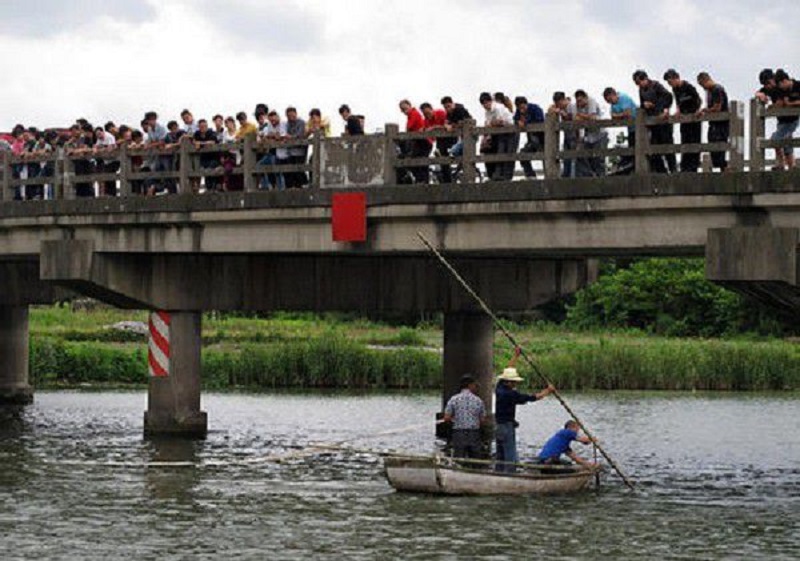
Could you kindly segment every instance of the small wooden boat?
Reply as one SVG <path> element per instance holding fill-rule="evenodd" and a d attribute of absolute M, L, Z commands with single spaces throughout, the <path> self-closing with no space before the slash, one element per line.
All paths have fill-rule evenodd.
<path fill-rule="evenodd" d="M 602 467 L 566 466 L 549 466 L 530 464 L 518 465 L 515 473 L 500 472 L 489 469 L 481 469 L 481 465 L 471 466 L 464 460 L 459 461 L 443 457 L 389 455 L 384 458 L 385 473 L 390 484 L 398 491 L 456 495 L 550 495 L 574 493 L 587 488 L 592 480 L 600 471 Z"/>

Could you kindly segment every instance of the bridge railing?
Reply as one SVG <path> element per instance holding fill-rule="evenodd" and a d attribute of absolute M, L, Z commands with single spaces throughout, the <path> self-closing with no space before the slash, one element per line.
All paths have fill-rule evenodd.
<path fill-rule="evenodd" d="M 635 118 L 560 121 L 555 114 L 547 114 L 545 122 L 524 127 L 477 127 L 474 121 L 466 122 L 461 128 L 450 131 L 432 131 L 408 133 L 399 133 L 396 125 L 387 125 L 386 134 L 388 146 L 387 153 L 397 154 L 395 147 L 422 139 L 459 138 L 463 144 L 463 154 L 457 158 L 443 154 L 427 157 L 396 157 L 390 162 L 395 171 L 428 165 L 456 165 L 462 171 L 462 182 L 474 182 L 476 164 L 494 164 L 529 161 L 542 161 L 545 178 L 557 178 L 563 175 L 561 164 L 590 158 L 602 160 L 602 169 L 606 170 L 606 159 L 621 160 L 628 159 L 637 174 L 650 173 L 650 164 L 653 157 L 676 154 L 699 154 L 709 152 L 727 152 L 728 166 L 733 172 L 744 169 L 744 129 L 743 105 L 733 100 L 729 112 L 661 117 L 647 117 L 640 111 Z M 710 122 L 729 121 L 729 136 L 727 141 L 690 144 L 675 144 L 653 145 L 649 139 L 649 130 L 652 126 Z M 515 149 L 506 153 L 483 153 L 480 147 L 484 139 L 505 134 L 517 137 L 511 144 Z M 635 131 L 636 145 L 609 145 L 609 131 L 626 130 Z M 532 152 L 518 151 L 527 134 L 541 135 L 543 142 L 539 150 Z M 605 141 L 587 143 L 585 139 L 587 134 L 599 134 Z"/>
<path fill-rule="evenodd" d="M 766 138 L 767 121 L 771 119 L 777 119 L 781 117 L 800 117 L 800 107 L 767 107 L 755 97 L 750 103 L 750 153 L 749 170 L 754 171 L 762 171 L 769 163 L 766 159 L 766 149 L 792 148 L 800 147 L 800 139 L 796 138 L 776 140 Z"/>
<path fill-rule="evenodd" d="M 556 115 L 547 115 L 545 122 L 523 127 L 480 127 L 470 120 L 455 128 L 401 134 L 397 125 L 388 123 L 383 134 L 331 139 L 324 139 L 319 132 L 306 139 L 258 139 L 254 134 L 235 142 L 201 145 L 186 137 L 178 144 L 149 146 L 121 144 L 111 149 L 60 149 L 47 154 L 2 155 L 0 199 L 21 198 L 23 189 L 27 198 L 71 198 L 96 195 L 119 196 L 143 195 L 158 190 L 173 193 L 195 193 L 204 185 L 206 190 L 255 191 L 262 188 L 281 188 L 288 177 L 292 186 L 318 188 L 343 185 L 398 184 L 421 168 L 451 166 L 462 184 L 480 181 L 479 166 L 531 162 L 544 169 L 537 177 L 561 178 L 565 163 L 599 158 L 605 171 L 607 160 L 627 163 L 629 173 L 649 174 L 652 160 L 659 155 L 727 152 L 729 170 L 764 170 L 766 149 L 800 145 L 800 139 L 772 140 L 765 138 L 765 120 L 779 117 L 800 115 L 800 108 L 766 108 L 753 99 L 750 118 L 750 161 L 744 162 L 745 127 L 742 104 L 732 100 L 729 112 L 650 118 L 640 111 L 635 119 L 570 121 L 559 121 Z M 690 144 L 651 144 L 649 130 L 653 126 L 728 121 L 730 133 L 727 141 Z M 619 131 L 635 132 L 636 145 L 601 142 L 593 148 L 580 140 L 588 133 L 605 132 L 611 141 Z M 500 135 L 512 135 L 511 150 L 503 153 L 488 153 L 480 148 L 485 139 Z M 347 173 L 336 173 L 336 167 L 360 167 L 367 159 L 371 168 L 350 182 Z M 535 135 L 541 144 L 536 151 L 519 150 L 528 135 Z M 460 155 L 431 152 L 431 145 L 447 148 L 460 141 Z M 417 156 L 412 145 L 425 143 Z"/>
<path fill-rule="evenodd" d="M 0 200 L 20 199 L 24 189 L 27 198 L 72 199 L 78 197 L 144 195 L 155 190 L 171 193 L 193 193 L 204 183 L 207 190 L 237 190 L 254 191 L 266 183 L 264 177 L 279 178 L 282 188 L 285 175 L 296 174 L 298 187 L 309 182 L 319 188 L 319 158 L 314 157 L 308 162 L 307 153 L 320 154 L 322 138 L 320 133 L 306 139 L 259 140 L 253 135 L 234 142 L 211 144 L 196 143 L 186 137 L 176 144 L 151 146 L 120 144 L 110 149 L 80 149 L 62 148 L 45 155 L 13 155 L 7 152 L 2 154 L 0 173 Z M 295 150 L 300 156 L 291 157 Z"/>

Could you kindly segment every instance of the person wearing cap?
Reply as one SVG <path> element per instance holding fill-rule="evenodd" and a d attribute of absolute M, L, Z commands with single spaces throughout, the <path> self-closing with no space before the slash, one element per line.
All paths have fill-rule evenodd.
<path fill-rule="evenodd" d="M 477 383 L 471 375 L 468 374 L 462 377 L 460 385 L 461 391 L 449 399 L 445 407 L 443 421 L 452 423 L 452 437 L 451 441 L 453 452 L 453 457 L 460 458 L 480 458 L 484 457 L 480 431 L 481 425 L 485 423 L 487 418 L 486 406 L 477 394 Z"/>
<path fill-rule="evenodd" d="M 513 366 L 505 369 L 499 377 L 495 392 L 496 399 L 495 406 L 495 420 L 496 424 L 495 435 L 497 471 L 513 472 L 518 459 L 516 444 L 516 429 L 518 424 L 515 418 L 516 406 L 542 399 L 554 392 L 555 388 L 551 384 L 536 394 L 525 394 L 517 391 L 517 384 L 524 380 Z"/>

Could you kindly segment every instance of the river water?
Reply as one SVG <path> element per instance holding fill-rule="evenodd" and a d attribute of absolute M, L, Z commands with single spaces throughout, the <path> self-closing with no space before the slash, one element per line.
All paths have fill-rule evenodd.
<path fill-rule="evenodd" d="M 713 395 L 612 393 L 569 396 L 570 402 L 638 485 L 632 493 L 609 475 L 599 490 L 569 497 L 435 497 L 394 493 L 383 478 L 379 458 L 364 452 L 309 455 L 301 449 L 310 443 L 347 441 L 345 445 L 365 449 L 401 449 L 416 452 L 433 451 L 432 416 L 439 402 L 435 395 L 204 395 L 204 407 L 211 421 L 206 442 L 149 442 L 142 440 L 143 393 L 97 393 L 41 392 L 21 416 L 5 415 L 0 422 L 0 556 L 4 559 L 397 559 L 800 559 L 800 399 L 791 395 Z M 521 455 L 527 456 L 567 419 L 555 401 L 548 400 L 519 408 Z"/>

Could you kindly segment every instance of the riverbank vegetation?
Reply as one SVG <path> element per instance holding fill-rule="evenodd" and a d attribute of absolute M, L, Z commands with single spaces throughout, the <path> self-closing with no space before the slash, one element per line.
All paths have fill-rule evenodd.
<path fill-rule="evenodd" d="M 614 292 L 603 285 L 605 277 L 620 273 L 608 273 L 589 289 L 598 292 L 594 298 L 581 294 L 561 312 L 565 319 L 559 323 L 543 320 L 508 325 L 538 364 L 562 389 L 767 390 L 800 390 L 800 346 L 791 338 L 775 336 L 791 331 L 792 327 L 765 313 L 756 329 L 745 331 L 730 328 L 739 312 L 727 315 L 728 323 L 713 328 L 720 338 L 663 336 L 661 326 L 670 326 L 666 333 L 705 326 L 706 322 L 694 319 L 681 322 L 653 304 L 637 305 L 633 295 L 626 297 L 628 312 L 607 304 Z M 208 389 L 339 388 L 364 389 L 437 389 L 441 387 L 441 320 L 436 318 L 410 326 L 375 322 L 343 314 L 273 314 L 263 318 L 208 314 L 203 319 L 203 384 Z M 102 307 L 76 310 L 66 305 L 31 309 L 31 374 L 36 387 L 142 386 L 146 384 L 146 336 L 141 331 L 147 314 Z M 701 309 L 706 295 L 712 295 L 712 306 L 719 306 L 719 297 L 730 306 L 748 305 L 703 286 L 687 293 Z M 495 337 L 495 363 L 498 370 L 509 361 L 513 350 L 502 337 Z M 138 322 L 139 332 L 110 327 L 121 322 Z M 662 319 L 651 324 L 642 319 L 644 311 Z M 626 316 L 644 324 L 633 328 L 620 319 Z M 519 365 L 523 375 L 534 378 L 524 365 Z M 645 303 L 642 289 L 637 297 Z M 707 312 L 691 310 L 700 317 Z"/>

